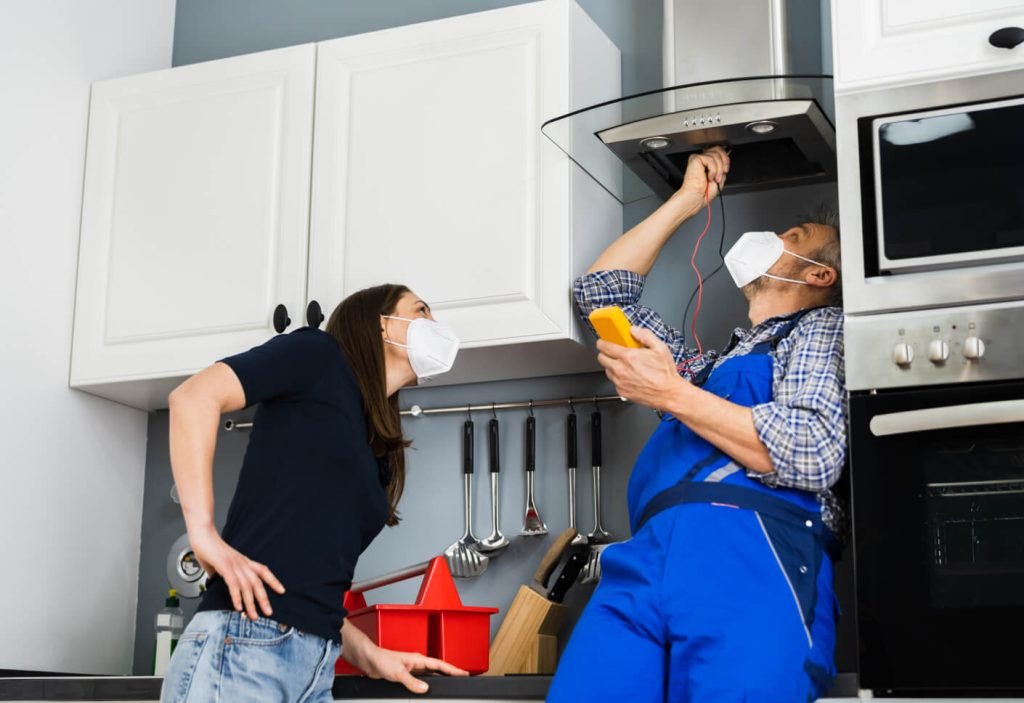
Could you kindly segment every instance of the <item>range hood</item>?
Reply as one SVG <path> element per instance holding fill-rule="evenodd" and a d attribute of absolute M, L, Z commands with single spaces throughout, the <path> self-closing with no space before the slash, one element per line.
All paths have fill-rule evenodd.
<path fill-rule="evenodd" d="M 592 106 L 545 122 L 541 131 L 623 204 L 654 195 L 664 200 L 680 186 L 689 155 L 713 144 L 727 145 L 733 155 L 727 190 L 737 193 L 836 180 L 834 105 L 831 76 L 823 75 L 821 0 L 665 0 L 663 73 L 667 87 Z"/>

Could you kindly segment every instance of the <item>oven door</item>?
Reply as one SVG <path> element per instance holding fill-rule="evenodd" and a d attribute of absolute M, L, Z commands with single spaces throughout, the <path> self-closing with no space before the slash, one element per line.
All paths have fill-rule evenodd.
<path fill-rule="evenodd" d="M 851 464 L 860 686 L 881 693 L 994 693 L 1024 692 L 1024 671 L 1017 646 L 1004 646 L 1024 631 L 1024 381 L 855 394 L 851 398 Z"/>

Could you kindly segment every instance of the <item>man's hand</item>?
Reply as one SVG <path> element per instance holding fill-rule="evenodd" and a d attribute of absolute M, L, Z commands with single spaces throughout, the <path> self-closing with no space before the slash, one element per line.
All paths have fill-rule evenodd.
<path fill-rule="evenodd" d="M 342 650 L 342 657 L 369 677 L 401 683 L 412 693 L 426 693 L 430 688 L 425 682 L 415 678 L 414 673 L 433 672 L 456 676 L 468 676 L 467 672 L 440 660 L 417 653 L 400 652 L 381 648 L 371 641 L 369 637 L 346 619 L 341 630 L 343 643 Z"/>
<path fill-rule="evenodd" d="M 683 181 L 678 193 L 692 196 L 696 195 L 703 202 L 706 190 L 709 200 L 713 199 L 720 193 L 730 167 L 730 159 L 726 150 L 720 146 L 715 146 L 698 153 L 692 154 L 689 158 Z"/>
<path fill-rule="evenodd" d="M 768 473 L 775 470 L 767 448 L 761 440 L 755 427 L 751 409 L 734 403 L 695 386 L 678 375 L 669 349 L 649 330 L 633 326 L 631 334 L 644 348 L 627 348 L 601 340 L 597 344 L 600 353 L 598 359 L 613 382 L 619 395 L 636 403 L 668 413 L 746 468 L 763 473 Z"/>
<path fill-rule="evenodd" d="M 269 585 L 277 594 L 284 594 L 285 588 L 267 566 L 249 559 L 226 543 L 212 526 L 205 529 L 194 529 L 189 531 L 189 543 L 197 559 L 208 575 L 219 574 L 229 589 L 234 609 L 242 612 L 251 619 L 255 620 L 260 617 L 257 607 L 257 603 L 266 617 L 272 617 L 272 609 L 263 584 Z"/>
<path fill-rule="evenodd" d="M 674 360 L 668 347 L 649 330 L 634 326 L 631 330 L 632 337 L 642 344 L 643 348 L 629 348 L 601 340 L 597 342 L 599 363 L 604 367 L 607 376 L 615 385 L 617 393 L 622 397 L 639 404 L 656 409 L 664 409 L 668 399 L 678 392 L 681 386 L 689 384 L 678 375 Z"/>

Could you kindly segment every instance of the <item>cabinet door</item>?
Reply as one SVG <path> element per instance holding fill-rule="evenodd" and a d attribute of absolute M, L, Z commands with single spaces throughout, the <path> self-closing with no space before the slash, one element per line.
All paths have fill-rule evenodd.
<path fill-rule="evenodd" d="M 92 88 L 71 377 L 72 386 L 96 386 L 116 381 L 180 377 L 202 368 L 219 358 L 261 343 L 274 333 L 271 313 L 277 304 L 285 304 L 296 328 L 302 318 L 308 233 L 308 207 L 316 46 L 311 44 L 97 83 Z"/>
<path fill-rule="evenodd" d="M 328 309 L 354 290 L 385 282 L 404 283 L 430 303 L 440 319 L 454 326 L 465 347 L 565 338 L 571 329 L 568 287 L 569 265 L 569 161 L 539 132 L 543 120 L 566 112 L 569 102 L 568 3 L 544 1 L 319 43 L 309 293 Z"/>
<path fill-rule="evenodd" d="M 989 43 L 989 36 L 998 29 L 1009 26 L 1024 27 L 1024 0 L 837 0 L 833 0 L 833 31 L 835 39 L 836 92 L 849 92 L 882 85 L 919 82 L 936 78 L 959 77 L 1011 69 L 1024 65 L 1024 45 L 1012 50 L 997 48 Z"/>

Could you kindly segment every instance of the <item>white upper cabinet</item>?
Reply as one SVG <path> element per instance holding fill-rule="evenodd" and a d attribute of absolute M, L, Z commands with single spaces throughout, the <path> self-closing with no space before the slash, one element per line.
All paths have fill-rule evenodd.
<path fill-rule="evenodd" d="M 430 303 L 437 318 L 456 328 L 464 350 L 453 372 L 438 379 L 445 383 L 586 370 L 593 359 L 523 343 L 577 339 L 569 289 L 578 256 L 620 234 L 621 210 L 617 202 L 571 165 L 565 154 L 540 133 L 543 121 L 620 94 L 619 51 L 580 8 L 567 0 L 549 0 L 334 40 L 319 44 L 310 253 L 310 296 L 329 307 L 356 289 L 386 282 L 404 283 Z M 516 345 L 500 363 L 493 347 Z"/>
<path fill-rule="evenodd" d="M 879 87 L 1003 71 L 1024 66 L 1024 44 L 1013 49 L 999 48 L 990 43 L 989 37 L 998 30 L 1009 27 L 1024 28 L 1024 0 L 854 0 L 832 0 L 832 15 L 835 52 L 835 87 L 838 94 Z"/>
<path fill-rule="evenodd" d="M 305 298 L 315 45 L 311 44 L 97 83 L 92 89 L 70 384 L 141 408 L 165 407 L 167 392 L 181 379 L 220 358 L 261 343 L 273 334 L 272 315 L 277 304 L 285 305 L 296 328 Z"/>
<path fill-rule="evenodd" d="M 386 281 L 405 283 L 431 304 L 438 318 L 454 327 L 466 348 L 445 383 L 573 372 L 596 368 L 571 309 L 570 283 L 621 230 L 621 206 L 540 133 L 543 121 L 620 94 L 619 51 L 572 0 L 545 1 L 98 83 L 92 94 L 71 379 L 71 385 L 142 408 L 166 408 L 166 394 L 182 379 L 223 357 L 261 343 L 274 334 L 273 310 L 283 303 L 292 321 L 289 331 L 305 323 L 306 302 L 316 299 L 327 316 L 347 293 Z"/>

